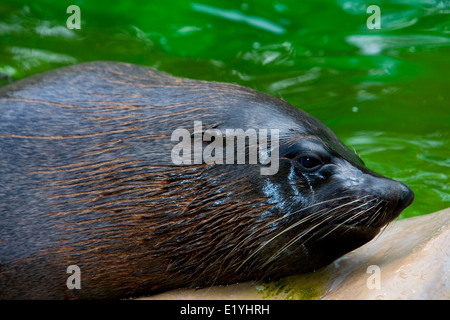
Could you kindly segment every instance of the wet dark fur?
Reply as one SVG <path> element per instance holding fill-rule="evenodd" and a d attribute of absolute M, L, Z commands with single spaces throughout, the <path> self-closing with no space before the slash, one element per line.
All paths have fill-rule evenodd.
<path fill-rule="evenodd" d="M 270 279 L 317 269 L 370 240 L 410 202 L 398 189 L 404 186 L 392 185 L 392 193 L 384 185 L 398 184 L 366 170 L 361 160 L 341 143 L 327 127 L 309 115 L 276 98 L 237 85 L 181 79 L 143 67 L 120 63 L 96 62 L 67 67 L 32 77 L 0 89 L 0 298 L 122 298 L 163 291 L 174 288 L 204 286 L 256 279 Z M 204 128 L 280 129 L 280 170 L 275 176 L 260 176 L 260 165 L 208 165 L 174 166 L 169 155 L 175 143 L 169 140 L 174 129 L 185 128 L 192 132 L 194 120 L 202 120 Z M 296 167 L 295 153 L 302 152 L 301 142 L 309 139 L 323 145 L 332 162 L 317 173 L 304 173 Z M 66 285 L 68 265 L 78 265 L 81 270 L 81 290 L 69 290 Z"/>

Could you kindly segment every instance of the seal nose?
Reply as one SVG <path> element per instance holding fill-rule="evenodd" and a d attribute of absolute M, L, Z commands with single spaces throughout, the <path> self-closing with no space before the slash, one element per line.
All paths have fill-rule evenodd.
<path fill-rule="evenodd" d="M 365 176 L 365 182 L 368 187 L 367 191 L 383 200 L 387 202 L 387 214 L 384 220 L 379 222 L 381 223 L 395 218 L 414 201 L 414 193 L 410 187 L 405 184 L 395 180 L 384 177 L 375 173 L 370 173 Z"/>
<path fill-rule="evenodd" d="M 398 200 L 397 205 L 394 211 L 399 213 L 409 206 L 413 201 L 414 199 L 414 193 L 410 187 L 405 184 L 398 182 L 399 186 L 398 187 Z"/>

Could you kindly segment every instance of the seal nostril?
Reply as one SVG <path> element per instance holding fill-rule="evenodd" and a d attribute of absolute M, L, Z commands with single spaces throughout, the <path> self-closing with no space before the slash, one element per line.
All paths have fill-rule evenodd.
<path fill-rule="evenodd" d="M 400 183 L 399 192 L 399 197 L 397 206 L 395 210 L 396 212 L 400 212 L 404 210 L 406 208 L 413 202 L 414 198 L 414 193 L 410 187 L 402 183 Z"/>

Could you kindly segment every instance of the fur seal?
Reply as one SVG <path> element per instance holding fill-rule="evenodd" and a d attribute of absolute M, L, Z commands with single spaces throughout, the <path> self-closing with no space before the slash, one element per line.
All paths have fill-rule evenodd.
<path fill-rule="evenodd" d="M 235 84 L 190 80 L 169 75 L 146 67 L 114 62 L 92 62 L 55 69 L 0 88 L 0 299 L 113 299 L 130 297 L 184 287 L 200 287 L 261 279 L 272 279 L 318 269 L 369 241 L 387 224 L 397 217 L 413 200 L 414 194 L 408 186 L 377 174 L 366 168 L 362 160 L 342 143 L 330 129 L 310 115 L 274 97 Z M 195 136 L 194 121 L 202 121 L 202 135 L 209 129 L 279 130 L 278 163 L 276 174 L 261 175 L 264 162 L 236 164 L 204 163 L 174 164 L 171 156 L 177 142 L 171 139 L 174 131 L 181 128 Z M 216 137 L 210 142 L 202 140 L 201 150 L 220 140 Z"/>

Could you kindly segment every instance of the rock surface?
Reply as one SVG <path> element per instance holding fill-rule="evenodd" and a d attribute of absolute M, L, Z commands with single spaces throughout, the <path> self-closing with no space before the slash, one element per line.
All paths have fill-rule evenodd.
<path fill-rule="evenodd" d="M 450 218 L 450 207 L 441 211 L 428 215 L 396 221 L 373 240 L 367 244 L 342 257 L 327 267 L 312 273 L 289 277 L 276 282 L 266 283 L 250 282 L 225 286 L 218 286 L 196 290 L 190 289 L 182 289 L 142 298 L 146 299 L 299 299 L 359 299 L 363 300 L 378 299 L 439 299 L 446 300 L 450 299 L 450 230 L 449 226 Z"/>

